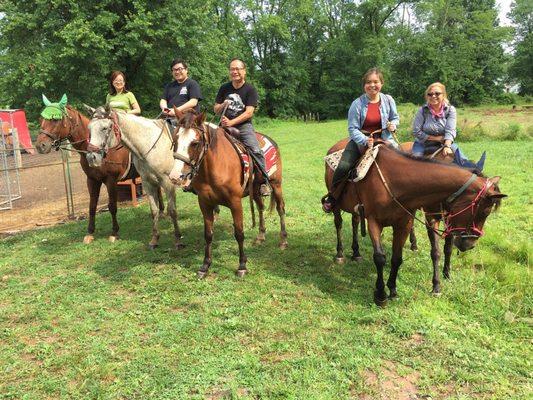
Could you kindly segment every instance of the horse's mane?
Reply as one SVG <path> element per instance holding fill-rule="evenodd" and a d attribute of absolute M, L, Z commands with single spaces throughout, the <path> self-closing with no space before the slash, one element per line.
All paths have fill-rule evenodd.
<path fill-rule="evenodd" d="M 405 158 L 421 162 L 440 165 L 443 166 L 456 169 L 469 171 L 480 177 L 487 177 L 483 173 L 476 168 L 464 168 L 452 163 L 446 163 L 442 161 L 434 159 L 431 159 L 414 155 L 414 154 L 403 151 L 392 147 L 387 148 L 391 150 Z"/>
<path fill-rule="evenodd" d="M 387 147 L 397 154 L 405 158 L 422 162 L 440 165 L 451 168 L 468 171 L 482 178 L 488 179 L 488 177 L 476 168 L 466 168 L 453 164 L 445 163 L 439 160 L 425 158 L 421 157 L 396 149 L 397 148 Z M 497 198 L 493 200 L 495 206 L 494 211 L 498 210 L 501 205 L 501 198 Z M 498 183 L 493 183 L 493 187 L 497 193 L 501 193 Z"/>

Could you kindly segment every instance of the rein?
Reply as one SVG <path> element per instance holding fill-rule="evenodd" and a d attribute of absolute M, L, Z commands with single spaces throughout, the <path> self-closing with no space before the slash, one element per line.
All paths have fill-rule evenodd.
<path fill-rule="evenodd" d="M 459 236 L 464 237 L 479 237 L 483 235 L 483 231 L 481 229 L 477 228 L 473 219 L 477 211 L 477 208 L 482 197 L 486 192 L 490 185 L 489 181 L 487 180 L 482 188 L 478 193 L 473 201 L 465 208 L 455 213 L 449 213 L 445 220 L 445 230 L 436 229 L 425 221 L 423 221 L 405 207 L 396 197 L 388 185 L 376 159 L 374 157 L 374 163 L 384 186 L 394 202 L 403 210 L 415 220 L 419 222 L 438 235 L 443 238 L 455 232 L 464 232 Z M 472 210 L 472 227 L 464 227 L 452 228 L 451 223 L 451 219 L 469 210 Z M 472 174 L 468 181 L 458 190 L 446 199 L 445 203 L 449 205 L 457 199 L 476 179 L 478 175 Z M 464 234 L 470 229 L 473 231 L 475 235 L 468 235 Z"/>

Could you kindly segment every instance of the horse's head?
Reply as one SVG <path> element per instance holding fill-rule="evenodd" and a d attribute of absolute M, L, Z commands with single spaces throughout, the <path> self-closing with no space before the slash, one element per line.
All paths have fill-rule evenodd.
<path fill-rule="evenodd" d="M 89 130 L 88 148 L 87 148 L 86 159 L 91 167 L 100 167 L 102 164 L 108 150 L 117 145 L 120 140 L 118 132 L 119 131 L 116 112 L 112 111 L 108 106 L 101 106 L 95 109 L 88 106 L 85 106 L 90 113 L 91 119 L 88 126 Z"/>
<path fill-rule="evenodd" d="M 454 245 L 461 251 L 466 251 L 472 249 L 475 245 L 477 241 L 483 234 L 483 227 L 486 220 L 493 209 L 497 209 L 500 205 L 501 199 L 508 196 L 501 193 L 499 189 L 498 184 L 500 177 L 492 178 L 478 178 L 478 180 L 483 180 L 482 187 L 459 196 L 450 206 L 449 213 L 446 220 L 446 235 L 450 234 L 454 236 Z"/>
<path fill-rule="evenodd" d="M 38 152 L 42 154 L 49 153 L 53 147 L 57 150 L 62 142 L 70 138 L 71 130 L 70 117 L 68 113 L 67 102 L 67 97 L 65 93 L 59 102 L 53 103 L 48 100 L 44 94 L 42 96 L 45 107 L 41 113 L 40 124 L 40 129 L 35 146 Z"/>
<path fill-rule="evenodd" d="M 198 114 L 193 110 L 189 110 L 185 112 L 181 112 L 174 108 L 176 117 L 178 121 L 177 133 L 174 135 L 176 139 L 174 157 L 176 159 L 174 167 L 170 175 L 171 180 L 180 187 L 184 187 L 188 185 L 196 173 L 207 149 L 208 141 L 205 124 L 205 113 Z"/>

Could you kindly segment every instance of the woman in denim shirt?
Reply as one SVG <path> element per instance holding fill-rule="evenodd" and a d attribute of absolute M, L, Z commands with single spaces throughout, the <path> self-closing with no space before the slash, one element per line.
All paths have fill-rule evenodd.
<path fill-rule="evenodd" d="M 350 138 L 338 166 L 333 175 L 331 191 L 323 199 L 323 210 L 328 213 L 333 210 L 336 201 L 342 193 L 350 170 L 368 147 L 373 146 L 375 136 L 389 142 L 394 146 L 399 147 L 392 136 L 399 123 L 399 117 L 394 99 L 389 95 L 381 94 L 381 89 L 384 83 L 383 74 L 378 68 L 370 68 L 363 77 L 363 88 L 365 93 L 353 102 L 348 113 L 348 129 Z M 370 136 L 367 132 L 374 132 L 380 131 Z"/>
<path fill-rule="evenodd" d="M 436 82 L 428 86 L 425 92 L 427 103 L 420 108 L 417 113 L 413 125 L 413 133 L 415 140 L 412 150 L 412 154 L 423 157 L 426 152 L 435 152 L 440 146 L 444 146 L 442 152 L 444 156 L 455 155 L 457 160 L 463 165 L 471 164 L 454 142 L 456 135 L 456 110 L 454 106 L 450 105 L 447 95 L 445 86 L 441 82 Z"/>

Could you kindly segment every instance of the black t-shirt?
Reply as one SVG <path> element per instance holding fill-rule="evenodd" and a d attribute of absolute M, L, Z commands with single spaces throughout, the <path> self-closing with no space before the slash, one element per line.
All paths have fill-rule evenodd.
<path fill-rule="evenodd" d="M 193 98 L 198 99 L 199 103 L 202 99 L 202 95 L 200 87 L 198 83 L 194 79 L 187 78 L 184 82 L 180 83 L 175 80 L 165 86 L 162 97 L 161 98 L 166 100 L 169 108 L 173 108 L 171 107 L 174 106 L 178 107 L 184 104 L 188 101 Z M 199 110 L 199 104 L 194 108 L 198 112 Z"/>
<path fill-rule="evenodd" d="M 249 83 L 245 82 L 243 86 L 237 89 L 236 90 L 233 86 L 231 81 L 221 86 L 216 97 L 216 103 L 220 104 L 227 100 L 232 100 L 232 103 L 228 107 L 225 114 L 229 119 L 233 119 L 242 114 L 247 106 L 257 107 L 258 103 L 258 94 L 256 89 Z M 251 122 L 251 119 L 247 120 L 241 123 Z"/>

